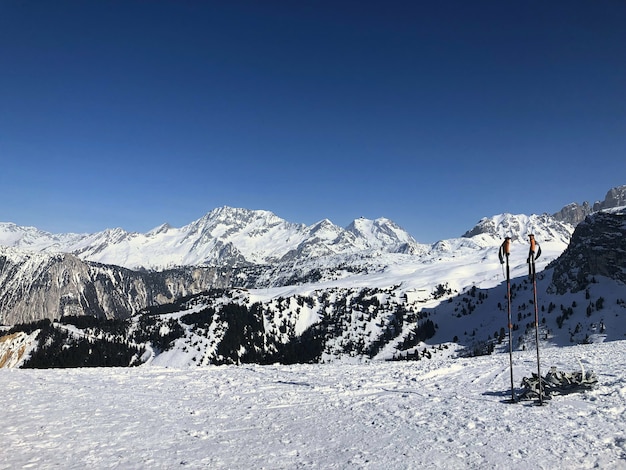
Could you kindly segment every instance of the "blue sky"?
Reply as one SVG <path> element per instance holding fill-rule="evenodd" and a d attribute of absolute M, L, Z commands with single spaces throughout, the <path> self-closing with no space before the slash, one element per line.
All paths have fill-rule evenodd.
<path fill-rule="evenodd" d="M 4 1 L 0 6 L 0 220 L 56 232 L 93 232 L 116 226 L 142 233 L 164 222 L 181 227 L 220 205 L 269 210 L 289 221 L 310 224 L 326 218 L 343 227 L 358 217 L 389 217 L 423 243 L 462 235 L 482 217 L 507 212 L 528 214 L 558 211 L 566 203 L 601 200 L 609 188 L 626 183 L 626 3 L 621 0 L 587 1 L 263 1 L 124 1 Z"/>

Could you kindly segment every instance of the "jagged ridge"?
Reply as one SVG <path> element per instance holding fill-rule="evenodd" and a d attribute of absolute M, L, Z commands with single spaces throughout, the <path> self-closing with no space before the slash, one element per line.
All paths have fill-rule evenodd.
<path fill-rule="evenodd" d="M 594 213 L 578 225 L 572 237 L 572 242 L 559 259 L 553 264 L 554 270 L 552 285 L 558 294 L 563 294 L 568 291 L 576 292 L 586 288 L 592 282 L 593 276 L 603 276 L 620 281 L 626 284 L 626 207 L 622 207 Z"/>
<path fill-rule="evenodd" d="M 558 212 L 554 213 L 553 217 L 558 220 L 574 225 L 576 225 L 585 219 L 585 217 L 594 212 L 626 205 L 626 185 L 613 188 L 608 191 L 603 201 L 596 201 L 592 206 L 587 200 L 580 205 L 574 202 L 567 205 Z"/>
<path fill-rule="evenodd" d="M 240 209 L 224 207 L 214 210 L 188 225 L 177 229 L 165 224 L 144 234 L 127 232 L 120 228 L 84 235 L 73 234 L 55 235 L 29 228 L 21 228 L 11 224 L 0 224 L 0 244 L 36 251 L 71 253 L 84 260 L 117 265 L 133 269 L 145 268 L 157 270 L 186 265 L 224 266 L 263 265 L 286 261 L 303 260 L 331 255 L 356 253 L 364 250 L 411 253 L 423 248 L 405 231 L 388 219 L 381 218 L 374 221 L 363 219 L 356 220 L 345 229 L 325 220 L 311 226 L 287 222 L 268 211 Z"/>

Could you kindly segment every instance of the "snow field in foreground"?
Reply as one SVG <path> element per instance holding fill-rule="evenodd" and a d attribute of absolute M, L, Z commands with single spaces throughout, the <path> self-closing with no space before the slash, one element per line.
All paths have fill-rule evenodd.
<path fill-rule="evenodd" d="M 576 371 L 582 366 L 597 373 L 599 384 L 594 391 L 554 397 L 545 407 L 534 406 L 533 402 L 504 403 L 510 396 L 509 356 L 504 354 L 465 359 L 436 359 L 405 363 L 389 363 L 276 366 L 226 366 L 195 369 L 158 368 L 34 370 L 0 369 L 3 408 L 0 432 L 0 468 L 217 468 L 240 469 L 322 468 L 326 469 L 479 468 L 525 469 L 626 468 L 626 341 L 541 350 L 543 374 L 552 366 L 564 371 Z M 522 378 L 536 371 L 536 354 L 528 351 L 514 353 L 514 382 L 517 390 Z"/>

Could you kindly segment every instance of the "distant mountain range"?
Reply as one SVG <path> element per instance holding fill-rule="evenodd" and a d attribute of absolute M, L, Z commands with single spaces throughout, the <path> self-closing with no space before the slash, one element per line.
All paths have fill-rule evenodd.
<path fill-rule="evenodd" d="M 0 245 L 12 247 L 22 250 L 46 253 L 66 253 L 74 255 L 83 260 L 120 266 L 130 269 L 160 270 L 183 266 L 225 266 L 270 265 L 287 262 L 299 262 L 337 255 L 344 256 L 361 254 L 398 253 L 423 255 L 431 251 L 432 247 L 415 241 L 412 236 L 392 221 L 385 218 L 373 220 L 359 218 L 343 229 L 326 219 L 310 226 L 288 222 L 267 211 L 222 207 L 181 228 L 175 228 L 165 224 L 143 234 L 117 228 L 91 234 L 53 234 L 30 227 L 23 227 L 10 223 L 0 223 Z M 489 245 L 509 234 L 525 240 L 528 233 L 546 229 L 539 236 L 545 240 L 558 239 L 567 243 L 574 226 L 593 211 L 626 205 L 626 186 L 610 189 L 603 201 L 591 205 L 585 201 L 581 206 L 573 202 L 552 215 L 530 216 L 505 214 L 483 219 L 462 237 L 477 239 L 478 234 Z"/>
<path fill-rule="evenodd" d="M 127 232 L 120 228 L 110 229 L 92 234 L 51 234 L 32 227 L 22 227 L 7 223 L 0 223 L 0 244 L 24 250 L 52 253 L 70 253 L 84 260 L 121 266 L 131 269 L 144 269 L 159 270 L 181 266 L 223 266 L 264 265 L 296 260 L 305 260 L 324 256 L 353 254 L 365 251 L 374 251 L 392 253 L 415 253 L 424 249 L 405 231 L 388 219 L 382 218 L 376 220 L 356 219 L 346 228 L 338 227 L 328 220 L 323 220 L 311 226 L 287 222 L 268 211 L 223 207 L 211 211 L 203 217 L 181 228 L 175 228 L 165 224 L 144 234 Z"/>
<path fill-rule="evenodd" d="M 410 235 L 388 219 L 356 219 L 345 230 L 325 220 L 310 226 L 289 223 L 269 212 L 224 207 L 210 212 L 200 219 L 179 229 L 164 225 L 145 234 L 130 233 L 118 228 L 88 235 L 46 233 L 33 228 L 0 223 L 0 241 L 9 246 L 0 246 L 0 323 L 10 324 L 64 316 L 89 314 L 104 317 L 126 318 L 149 306 L 165 303 L 215 287 L 265 288 L 307 284 L 313 282 L 330 282 L 348 278 L 357 279 L 364 274 L 382 273 L 375 286 L 389 282 L 382 274 L 392 266 L 403 265 L 412 271 L 445 259 L 471 259 L 486 256 L 485 252 L 499 245 L 506 233 L 512 235 L 516 243 L 525 243 L 527 233 L 534 232 L 538 238 L 551 245 L 551 252 L 560 253 L 567 247 L 573 227 L 548 216 L 530 216 L 505 214 L 481 220 L 476 227 L 458 239 L 443 240 L 432 245 L 418 244 Z"/>
<path fill-rule="evenodd" d="M 562 304 L 565 298 L 584 304 L 583 292 L 597 300 L 610 298 L 618 318 L 626 295 L 623 274 L 626 270 L 624 209 L 607 207 L 623 205 L 626 186 L 610 190 L 603 202 L 593 205 L 603 209 L 576 227 L 559 216 L 502 214 L 482 219 L 462 236 L 427 245 L 417 243 L 410 235 L 388 219 L 357 219 L 344 229 L 324 220 L 311 226 L 289 223 L 269 212 L 222 207 L 179 229 L 164 225 L 144 234 L 130 233 L 118 228 L 93 234 L 52 234 L 8 223 L 0 224 L 0 324 L 10 325 L 85 316 L 132 321 L 120 341 L 130 342 L 130 332 L 149 328 L 152 333 L 134 339 L 138 346 L 148 348 L 157 363 L 179 350 L 177 341 L 201 344 L 205 362 L 332 360 L 348 356 L 388 358 L 419 351 L 428 336 L 437 344 L 453 341 L 471 351 L 494 347 L 494 328 L 499 338 L 502 316 L 501 295 L 490 295 L 503 281 L 497 253 L 505 235 L 514 239 L 510 270 L 516 279 L 525 276 L 528 234 L 533 233 L 544 250 L 538 262 L 544 298 Z M 546 317 L 546 337 L 573 317 L 567 309 L 557 319 Z M 246 347 L 236 341 L 253 342 L 259 355 L 243 354 Z M 578 321 L 589 335 L 599 323 Z M 529 304 L 518 305 L 520 321 L 528 315 Z M 234 324 L 240 333 L 260 336 L 232 339 Z M 518 348 L 528 341 L 523 330 L 518 336 Z M 591 287 L 596 277 L 609 279 L 598 287 Z M 183 362 L 197 356 L 185 353 Z M 299 357 L 301 347 L 310 353 Z M 572 332 L 572 341 L 581 339 Z M 517 288 L 529 289 L 523 282 Z"/>

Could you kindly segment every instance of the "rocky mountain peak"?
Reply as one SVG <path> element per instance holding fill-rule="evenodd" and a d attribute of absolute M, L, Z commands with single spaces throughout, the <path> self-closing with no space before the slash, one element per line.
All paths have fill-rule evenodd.
<path fill-rule="evenodd" d="M 594 210 L 600 210 L 618 207 L 626 206 L 626 185 L 613 188 L 608 191 L 603 201 L 599 203 L 597 209 L 594 205 Z"/>
<path fill-rule="evenodd" d="M 561 295 L 567 291 L 576 292 L 581 290 L 588 286 L 594 276 L 605 276 L 626 283 L 626 272 L 623 267 L 626 266 L 626 207 L 599 211 L 589 216 L 577 226 L 572 236 L 571 243 L 561 256 L 553 265 L 554 269 L 552 283 L 552 288 Z"/>
<path fill-rule="evenodd" d="M 226 206 L 210 211 L 207 217 L 216 223 L 223 223 L 238 226 L 244 226 L 252 224 L 270 227 L 283 224 L 292 225 L 299 225 L 297 224 L 292 224 L 270 211 L 264 210 L 254 210 L 242 208 L 236 208 Z"/>
<path fill-rule="evenodd" d="M 557 220 L 568 223 L 575 226 L 582 221 L 590 214 L 597 211 L 610 208 L 618 207 L 626 205 L 626 184 L 610 189 L 607 193 L 603 201 L 597 201 L 592 205 L 586 201 L 580 204 L 574 202 L 565 206 L 559 211 L 552 215 Z"/>

